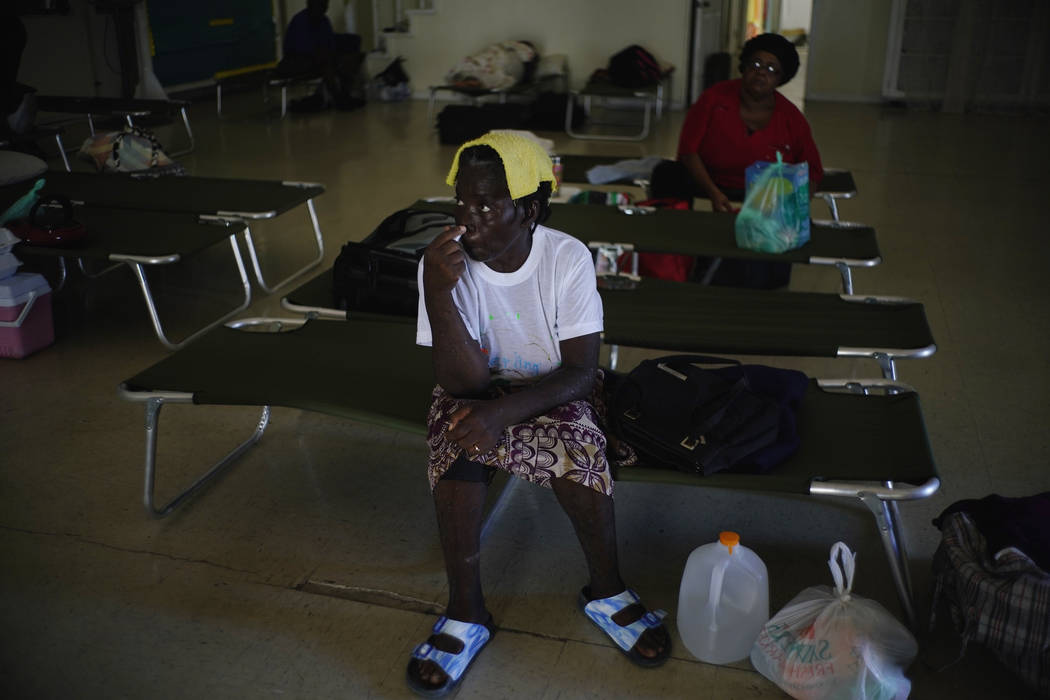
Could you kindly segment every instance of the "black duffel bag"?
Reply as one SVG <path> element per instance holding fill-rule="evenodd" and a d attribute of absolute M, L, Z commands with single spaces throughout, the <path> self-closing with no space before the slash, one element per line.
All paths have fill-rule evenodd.
<path fill-rule="evenodd" d="M 397 211 L 384 219 L 377 228 L 361 242 L 348 242 L 342 248 L 333 265 L 333 302 L 338 309 L 408 316 L 416 316 L 418 301 L 417 265 L 425 247 L 448 226 L 455 224 L 455 219 L 451 214 L 410 208 Z"/>
<path fill-rule="evenodd" d="M 673 355 L 643 361 L 628 374 L 617 378 L 609 408 L 609 419 L 613 433 L 637 452 L 642 463 L 651 466 L 671 466 L 683 472 L 706 475 L 741 465 L 768 468 L 772 453 L 780 461 L 797 449 L 797 435 L 785 435 L 785 424 L 794 432 L 794 420 L 785 421 L 788 404 L 752 389 L 745 367 L 735 360 L 697 355 Z M 762 369 L 784 374 L 785 383 L 803 389 L 807 381 L 804 374 L 790 370 Z M 732 366 L 716 369 L 701 369 L 696 363 Z"/>
<path fill-rule="evenodd" d="M 395 250 L 376 249 L 364 243 L 348 242 L 342 248 L 333 265 L 333 300 L 337 308 L 349 311 L 358 311 L 405 316 L 415 315 L 417 311 L 418 291 L 416 276 L 418 261 L 415 255 Z"/>

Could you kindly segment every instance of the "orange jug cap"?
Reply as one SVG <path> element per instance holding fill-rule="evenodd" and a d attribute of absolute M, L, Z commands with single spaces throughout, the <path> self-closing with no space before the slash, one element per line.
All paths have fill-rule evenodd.
<path fill-rule="evenodd" d="M 732 553 L 733 548 L 739 544 L 740 540 L 739 534 L 731 531 L 724 531 L 719 533 L 719 542 L 723 545 L 729 548 L 730 553 Z"/>

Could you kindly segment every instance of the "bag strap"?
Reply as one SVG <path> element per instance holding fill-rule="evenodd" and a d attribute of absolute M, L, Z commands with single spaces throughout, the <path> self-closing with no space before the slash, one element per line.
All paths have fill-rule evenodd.
<path fill-rule="evenodd" d="M 724 393 L 716 409 L 712 411 L 702 412 L 698 408 L 690 418 L 691 436 L 695 437 L 705 434 L 712 427 L 721 421 L 729 407 L 749 386 L 746 375 L 741 369 L 740 376 L 736 381 L 726 380 L 731 382 L 728 392 Z M 689 364 L 723 364 L 742 368 L 742 363 L 735 359 L 695 354 L 681 354 L 660 357 L 644 361 L 646 365 L 659 369 L 689 384 L 689 376 L 678 370 Z M 610 402 L 610 406 L 619 407 L 629 393 L 639 393 L 642 389 L 638 382 L 632 379 L 632 372 L 620 377 Z M 612 410 L 610 415 L 614 430 L 618 430 L 620 417 Z"/>
<path fill-rule="evenodd" d="M 721 364 L 741 366 L 741 362 L 735 359 L 704 355 L 694 354 L 681 354 L 679 355 L 672 355 L 656 358 L 646 361 L 658 365 L 662 364 L 671 367 L 678 367 L 684 364 Z"/>
<path fill-rule="evenodd" d="M 120 166 L 120 158 L 119 151 L 123 138 L 130 135 L 139 137 L 148 141 L 150 145 L 150 167 L 156 167 L 159 159 L 158 154 L 161 149 L 159 141 L 153 132 L 136 126 L 125 125 L 122 130 L 113 141 L 112 148 L 112 158 L 114 163 L 114 167 L 119 170 Z"/>
<path fill-rule="evenodd" d="M 418 214 L 423 215 L 429 215 L 434 218 L 429 218 L 412 227 L 406 226 L 403 231 L 402 238 L 412 236 L 436 225 L 454 225 L 455 216 L 441 212 L 435 212 L 424 210 L 412 210 L 414 215 Z"/>
<path fill-rule="evenodd" d="M 690 421 L 692 437 L 698 437 L 706 433 L 717 424 L 721 422 L 729 408 L 734 402 L 748 387 L 746 377 L 742 376 L 730 386 L 729 391 L 722 395 L 716 409 L 705 414 L 698 415 L 702 407 L 698 408 L 691 417 Z"/>
<path fill-rule="evenodd" d="M 739 396 L 749 389 L 747 378 L 741 369 L 739 377 L 730 383 L 728 391 L 719 395 L 717 403 L 712 411 L 710 403 L 696 408 L 689 420 L 691 437 L 699 437 L 723 420 L 726 413 Z M 689 383 L 689 376 L 680 372 L 677 368 L 684 369 L 683 365 L 700 364 L 725 364 L 741 368 L 743 364 L 734 359 L 695 354 L 684 354 L 660 357 L 650 360 L 656 367 Z"/>

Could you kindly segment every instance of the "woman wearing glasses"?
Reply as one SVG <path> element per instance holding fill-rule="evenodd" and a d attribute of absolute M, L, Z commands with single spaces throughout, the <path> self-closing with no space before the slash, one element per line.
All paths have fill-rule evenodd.
<path fill-rule="evenodd" d="M 775 161 L 778 150 L 786 163 L 809 162 L 810 193 L 815 191 L 823 175 L 820 156 L 805 118 L 793 104 L 777 92 L 777 88 L 793 78 L 799 67 L 798 53 L 791 42 L 779 35 L 767 33 L 752 38 L 743 46 L 740 64 L 741 78 L 718 83 L 705 90 L 687 114 L 679 139 L 677 161 L 668 161 L 657 167 L 652 176 L 653 197 L 675 197 L 688 199 L 697 196 L 709 198 L 715 211 L 732 212 L 731 200 L 742 201 L 747 166 L 756 161 Z"/>

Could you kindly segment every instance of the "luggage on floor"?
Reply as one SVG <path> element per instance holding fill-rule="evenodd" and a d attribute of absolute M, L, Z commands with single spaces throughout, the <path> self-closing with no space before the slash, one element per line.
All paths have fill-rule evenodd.
<path fill-rule="evenodd" d="M 526 128 L 538 131 L 564 131 L 569 94 L 550 91 L 544 91 L 537 96 L 531 107 L 531 114 Z M 586 114 L 579 100 L 575 100 L 573 109 L 571 126 L 574 130 L 582 127 L 586 119 Z"/>
<path fill-rule="evenodd" d="M 475 139 L 493 129 L 527 129 L 531 111 L 528 105 L 516 103 L 478 105 L 477 106 L 452 104 L 444 107 L 437 117 L 437 125 L 439 136 L 439 141 L 443 144 L 459 145 L 467 141 Z"/>
<path fill-rule="evenodd" d="M 934 628 L 939 607 L 946 607 L 960 642 L 959 661 L 963 658 L 967 645 L 972 642 L 986 647 L 1007 667 L 1038 693 L 1050 698 L 1050 495 L 1049 491 L 1037 495 L 1013 498 L 995 495 L 952 503 L 933 523 L 941 529 L 942 540 L 933 557 L 934 591 L 929 627 Z"/>
<path fill-rule="evenodd" d="M 804 589 L 764 625 L 751 651 L 750 659 L 754 668 L 794 698 L 801 700 L 904 700 L 909 694 L 912 682 L 903 674 L 917 654 L 917 643 L 910 631 L 877 602 L 852 592 L 856 555 L 841 541 L 832 546 L 829 564 L 836 586 L 832 588 L 824 584 Z"/>

